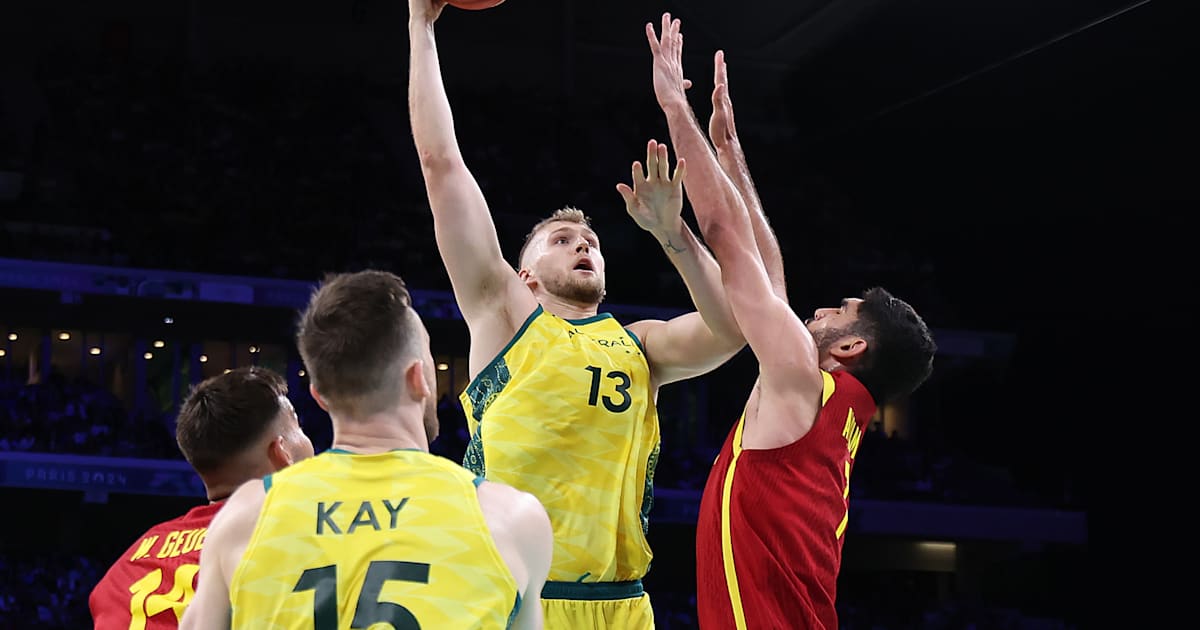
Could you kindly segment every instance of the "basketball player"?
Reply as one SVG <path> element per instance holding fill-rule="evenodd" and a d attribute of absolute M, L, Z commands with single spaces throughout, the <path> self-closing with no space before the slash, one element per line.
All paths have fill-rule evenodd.
<path fill-rule="evenodd" d="M 645 29 L 652 53 L 655 95 L 666 116 L 676 152 L 690 164 L 684 182 L 703 234 L 721 266 L 723 280 L 735 317 L 760 365 L 760 372 L 740 418 L 719 453 L 703 492 L 697 531 L 697 609 L 701 629 L 789 628 L 837 630 L 835 602 L 837 578 L 848 511 L 849 478 L 862 433 L 878 405 L 913 392 L 931 373 L 935 345 L 925 324 L 909 305 L 877 287 L 842 301 L 839 307 L 819 309 L 805 322 L 787 304 L 777 246 L 762 247 L 762 238 L 774 241 L 765 223 L 756 231 L 761 212 L 756 195 L 740 194 L 733 181 L 750 185 L 734 126 L 723 55 L 717 54 L 710 132 L 720 158 L 714 156 L 688 103 L 682 69 L 680 23 L 664 13 L 660 38 L 651 23 Z M 721 165 L 734 169 L 732 180 Z M 764 251 L 776 252 L 764 261 Z"/>
<path fill-rule="evenodd" d="M 410 112 L 412 129 L 433 214 L 436 240 L 460 309 L 470 331 L 469 371 L 473 379 L 462 396 L 472 437 L 463 462 L 470 470 L 537 495 L 548 511 L 555 535 L 554 561 L 542 596 L 548 628 L 649 628 L 654 616 L 641 582 L 653 557 L 646 539 L 654 469 L 659 451 L 659 429 L 655 400 L 661 385 L 706 373 L 726 361 L 744 345 L 724 299 L 716 263 L 678 216 L 682 202 L 681 165 L 670 177 L 665 146 L 649 144 L 646 171 L 635 165 L 633 187 L 620 187 L 630 214 L 657 238 L 686 282 L 699 310 L 668 321 L 639 321 L 625 326 L 598 308 L 605 294 L 605 261 L 598 238 L 581 210 L 565 208 L 533 226 L 520 253 L 516 272 L 504 259 L 488 206 L 457 145 L 452 114 L 441 77 L 433 24 L 445 5 L 439 0 L 410 0 Z"/>
<path fill-rule="evenodd" d="M 200 581 L 195 601 L 183 618 L 183 628 L 366 628 L 385 623 L 394 628 L 541 628 L 539 597 L 549 567 L 553 536 L 545 511 L 533 496 L 477 477 L 454 462 L 428 453 L 428 445 L 437 434 L 436 377 L 427 334 L 401 278 L 386 272 L 365 271 L 328 277 L 313 295 L 299 322 L 298 347 L 310 376 L 312 396 L 331 417 L 334 435 L 330 450 L 263 479 L 241 485 L 213 523 L 201 557 Z"/>
<path fill-rule="evenodd" d="M 147 530 L 111 567 L 90 594 L 89 605 L 95 628 L 145 628 L 156 630 L 176 628 L 195 588 L 199 559 L 209 525 L 230 494 L 244 481 L 259 478 L 313 455 L 313 445 L 300 428 L 296 415 L 287 397 L 286 381 L 274 371 L 260 367 L 247 367 L 210 378 L 197 385 L 184 401 L 177 419 L 177 440 L 181 451 L 204 483 L 209 503 Z"/>

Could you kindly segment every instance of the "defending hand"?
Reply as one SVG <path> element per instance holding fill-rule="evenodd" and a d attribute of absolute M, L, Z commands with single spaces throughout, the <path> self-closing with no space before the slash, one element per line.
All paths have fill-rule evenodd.
<path fill-rule="evenodd" d="M 673 105 L 686 104 L 686 90 L 692 86 L 691 81 L 684 78 L 681 57 L 683 37 L 680 31 L 681 23 L 679 19 L 672 20 L 670 13 L 664 13 L 662 17 L 661 38 L 657 36 L 652 23 L 647 23 L 645 29 L 653 57 L 653 82 L 656 97 L 661 107 L 666 108 Z"/>
<path fill-rule="evenodd" d="M 736 129 L 732 104 L 729 94 L 727 72 L 723 51 L 719 51 L 715 53 L 714 66 L 714 89 L 712 95 L 713 110 L 709 123 L 710 140 L 718 153 L 737 146 L 739 142 Z"/>
<path fill-rule="evenodd" d="M 633 188 L 623 183 L 617 184 L 617 190 L 625 201 L 627 211 L 640 227 L 656 236 L 669 236 L 672 231 L 678 229 L 682 221 L 681 214 L 683 199 L 683 180 L 686 164 L 684 160 L 678 160 L 674 174 L 670 175 L 668 146 L 651 139 L 647 146 L 646 169 L 644 174 L 641 162 L 634 162 L 632 169 Z"/>

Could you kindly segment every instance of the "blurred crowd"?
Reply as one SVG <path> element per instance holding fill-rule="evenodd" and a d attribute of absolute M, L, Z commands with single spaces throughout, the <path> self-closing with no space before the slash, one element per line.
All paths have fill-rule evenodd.
<path fill-rule="evenodd" d="M 130 58 L 101 51 L 58 48 L 40 58 L 25 85 L 27 106 L 18 132 L 0 134 L 0 170 L 20 175 L 1 197 L 0 250 L 8 257 L 312 280 L 327 271 L 375 266 L 400 270 L 412 286 L 429 289 L 449 289 L 434 243 L 422 179 L 409 132 L 404 87 L 346 74 L 297 70 L 283 64 L 244 60 L 200 66 L 168 58 Z M 629 220 L 612 185 L 629 178 L 629 163 L 644 156 L 646 139 L 663 135 L 663 123 L 648 91 L 643 100 L 601 95 L 568 103 L 524 93 L 449 84 L 463 154 L 488 199 L 506 253 L 512 258 L 531 224 L 564 204 L 582 208 L 596 222 L 609 263 L 610 301 L 668 306 L 687 298 L 686 290 L 655 244 Z M 760 194 L 778 232 L 785 234 L 784 259 L 804 275 L 809 298 L 823 300 L 866 282 L 883 283 L 922 307 L 927 318 L 950 324 L 954 310 L 937 295 L 931 260 L 886 225 L 863 219 L 845 188 L 816 168 L 801 167 L 796 146 L 785 127 L 771 123 L 766 104 L 742 103 L 743 135 Z M 854 226 L 854 239 L 828 238 L 847 224 Z"/>
<path fill-rule="evenodd" d="M 1013 607 L 992 605 L 963 598 L 939 598 L 927 590 L 916 588 L 921 579 L 910 574 L 876 575 L 887 582 L 888 588 L 842 588 L 839 599 L 840 630 L 1073 630 L 1080 627 L 1077 623 L 1052 616 L 1032 616 Z M 5 588 L 0 591 L 0 630 L 21 629 L 31 630 L 92 627 L 86 600 L 92 588 L 107 569 L 113 559 L 61 552 L 36 556 L 18 553 L 0 554 L 0 582 Z M 675 587 L 659 586 L 651 594 L 656 626 L 665 630 L 692 630 L 696 628 L 694 584 L 676 583 Z"/>
<path fill-rule="evenodd" d="M 0 629 L 6 630 L 19 628 L 40 629 L 84 628 L 93 626 L 86 602 L 92 588 L 103 575 L 112 559 L 62 553 L 49 555 L 0 554 Z"/>
<path fill-rule="evenodd" d="M 47 382 L 29 385 L 0 381 L 0 451 L 13 451 L 182 460 L 174 439 L 171 414 L 148 411 L 129 413 L 111 392 L 81 379 L 68 380 L 54 374 Z M 1020 506 L 1047 504 L 1065 506 L 1068 497 L 1049 498 L 1021 493 L 1005 470 L 978 463 L 933 440 L 914 440 L 886 434 L 876 421 L 864 435 L 851 486 L 852 497 L 861 498 Z M 700 491 L 720 444 L 698 442 L 672 434 L 678 423 L 663 423 L 663 455 L 657 463 L 655 487 Z M 440 435 L 431 446 L 431 451 L 455 461 L 461 461 L 470 437 L 460 400 L 447 394 L 439 402 Z M 330 445 L 333 436 L 328 417 L 304 391 L 291 393 L 303 426 L 319 452 Z"/>
<path fill-rule="evenodd" d="M 129 414 L 114 394 L 107 389 L 83 380 L 68 380 L 56 374 L 42 384 L 21 384 L 0 379 L 0 451 L 12 451 L 151 458 L 181 458 L 172 434 L 167 430 L 163 417 L 146 412 Z"/>

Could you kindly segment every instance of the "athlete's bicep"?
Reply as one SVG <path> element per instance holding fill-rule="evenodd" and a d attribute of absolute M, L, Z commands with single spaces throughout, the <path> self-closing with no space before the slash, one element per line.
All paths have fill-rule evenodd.
<path fill-rule="evenodd" d="M 744 346 L 745 342 L 739 337 L 722 336 L 714 333 L 698 312 L 690 312 L 667 321 L 655 320 L 644 320 L 630 326 L 630 330 L 642 339 L 654 384 L 658 386 L 708 373 L 728 360 Z"/>
<path fill-rule="evenodd" d="M 487 203 L 477 183 L 463 162 L 456 160 L 425 167 L 426 189 L 433 215 L 435 239 L 459 306 L 467 320 L 494 308 L 497 301 L 507 299 L 516 288 L 524 289 L 520 279 L 504 259 L 494 223 Z"/>
<path fill-rule="evenodd" d="M 810 332 L 788 303 L 777 295 L 757 253 L 736 245 L 725 249 L 726 255 L 722 261 L 723 281 L 737 321 L 760 366 L 760 374 L 765 387 L 777 392 L 801 390 L 807 393 L 819 392 L 822 385 L 816 346 Z"/>

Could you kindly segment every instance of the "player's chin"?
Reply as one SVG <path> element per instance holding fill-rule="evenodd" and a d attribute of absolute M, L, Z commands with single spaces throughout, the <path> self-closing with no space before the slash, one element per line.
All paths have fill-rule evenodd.
<path fill-rule="evenodd" d="M 577 302 L 588 303 L 598 303 L 603 300 L 605 293 L 604 285 L 603 281 L 598 278 L 594 278 L 591 282 L 573 282 L 568 285 L 562 297 L 570 299 Z"/>

